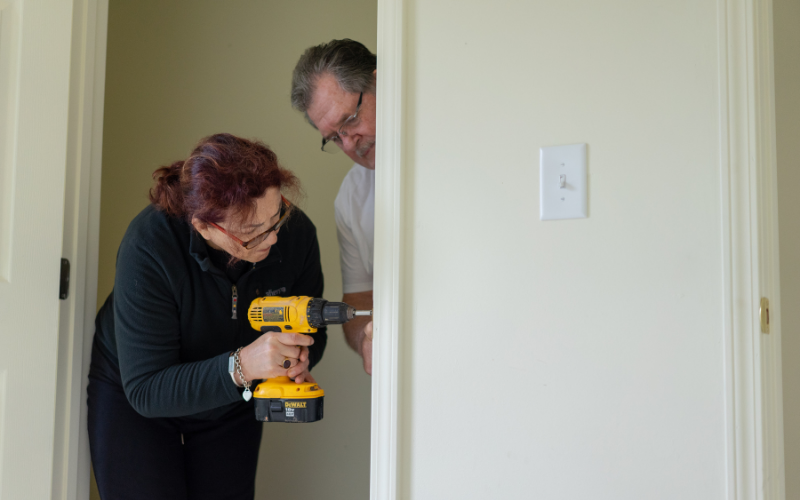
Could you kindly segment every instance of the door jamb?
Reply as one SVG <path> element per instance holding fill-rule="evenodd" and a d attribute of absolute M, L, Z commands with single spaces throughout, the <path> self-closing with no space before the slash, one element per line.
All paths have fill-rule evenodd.
<path fill-rule="evenodd" d="M 71 57 L 64 224 L 62 256 L 71 262 L 70 290 L 67 299 L 60 303 L 56 406 L 57 416 L 54 437 L 52 498 L 68 500 L 88 499 L 90 495 L 90 461 L 87 426 L 86 390 L 97 298 L 97 293 L 102 145 L 108 10 L 108 0 L 74 0 Z"/>
<path fill-rule="evenodd" d="M 783 426 L 779 313 L 780 309 L 777 236 L 777 207 L 772 30 L 772 0 L 717 0 L 718 27 L 720 102 L 720 162 L 722 210 L 724 318 L 726 453 L 727 499 L 785 499 L 783 453 Z M 761 333 L 759 309 L 761 296 L 769 298 L 772 319 L 769 334 Z"/>
<path fill-rule="evenodd" d="M 373 347 L 370 499 L 394 500 L 400 496 L 398 492 L 398 473 L 400 466 L 398 439 L 400 383 L 399 374 L 399 333 L 401 329 L 402 263 L 404 258 L 402 220 L 404 142 L 405 50 L 405 0 L 378 0 L 378 62 L 376 126 L 380 139 L 376 148 L 376 191 L 374 250 L 375 336 Z"/>

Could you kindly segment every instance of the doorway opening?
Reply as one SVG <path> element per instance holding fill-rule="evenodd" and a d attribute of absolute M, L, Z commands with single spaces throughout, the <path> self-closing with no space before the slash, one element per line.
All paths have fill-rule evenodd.
<path fill-rule="evenodd" d="M 353 162 L 343 154 L 327 155 L 319 150 L 319 135 L 290 104 L 289 95 L 292 69 L 305 48 L 342 37 L 362 41 L 373 53 L 377 51 L 377 1 L 356 0 L 340 2 L 272 2 L 220 3 L 211 1 L 171 4 L 153 1 L 135 2 L 109 1 L 105 94 L 98 283 L 98 309 L 113 288 L 117 248 L 129 223 L 148 203 L 147 196 L 154 169 L 185 157 L 199 139 L 219 131 L 263 141 L 275 151 L 282 165 L 297 174 L 306 193 L 301 207 L 316 225 L 322 258 L 326 298 L 338 301 L 342 294 L 335 224 L 332 207 L 338 187 Z M 340 326 L 328 328 L 329 339 L 324 358 L 313 374 L 328 394 L 324 419 L 317 424 L 301 426 L 264 425 L 255 497 L 363 499 L 369 495 L 370 465 L 370 377 L 364 373 L 360 357 L 346 346 Z"/>

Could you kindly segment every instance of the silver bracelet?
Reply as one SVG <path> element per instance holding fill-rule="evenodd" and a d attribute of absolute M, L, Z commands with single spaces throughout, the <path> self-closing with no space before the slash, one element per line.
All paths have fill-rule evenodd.
<path fill-rule="evenodd" d="M 250 389 L 250 384 L 245 378 L 243 374 L 240 359 L 240 351 L 243 349 L 240 347 L 234 352 L 234 361 L 236 370 L 241 379 L 243 383 L 244 391 L 242 396 L 245 401 L 249 401 L 252 397 L 252 393 Z"/>

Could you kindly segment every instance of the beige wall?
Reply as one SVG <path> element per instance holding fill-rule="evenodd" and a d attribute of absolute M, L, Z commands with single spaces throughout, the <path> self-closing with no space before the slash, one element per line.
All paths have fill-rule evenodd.
<path fill-rule="evenodd" d="M 185 157 L 199 138 L 219 131 L 263 140 L 275 150 L 282 163 L 299 175 L 308 196 L 302 207 L 317 225 L 326 282 L 326 297 L 337 301 L 341 296 L 341 281 L 332 204 L 340 182 L 352 163 L 343 155 L 329 156 L 319 151 L 320 136 L 289 105 L 290 78 L 294 63 L 306 47 L 336 38 L 353 37 L 376 51 L 377 4 L 375 0 L 253 2 L 249 1 L 218 2 L 213 0 L 178 2 L 112 0 L 110 4 L 103 156 L 99 291 L 99 306 L 113 287 L 116 250 L 130 220 L 146 205 L 151 173 L 160 165 Z M 314 373 L 326 392 L 326 416 L 320 423 L 305 425 L 265 425 L 257 485 L 257 498 L 299 498 L 352 499 L 368 497 L 369 476 L 370 378 L 363 372 L 359 357 L 345 346 L 340 328 L 332 327 L 324 359 Z"/>
<path fill-rule="evenodd" d="M 800 3 L 796 0 L 773 0 L 774 35 L 778 181 L 779 189 L 779 219 L 781 279 L 782 364 L 783 368 L 786 493 L 787 500 L 800 500 L 800 440 L 800 195 L 797 190 L 800 186 Z"/>
<path fill-rule="evenodd" d="M 547 2 L 409 0 L 407 155 L 404 172 L 407 183 L 406 264 L 402 346 L 402 499 L 518 499 L 711 500 L 725 497 L 726 458 L 723 311 L 717 0 L 567 0 Z M 539 147 L 588 142 L 589 219 L 540 222 L 539 218 Z"/>

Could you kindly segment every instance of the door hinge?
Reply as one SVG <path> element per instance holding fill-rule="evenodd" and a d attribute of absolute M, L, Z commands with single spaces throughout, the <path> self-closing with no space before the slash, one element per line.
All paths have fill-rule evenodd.
<path fill-rule="evenodd" d="M 68 296 L 69 291 L 70 271 L 70 263 L 67 259 L 61 258 L 60 282 L 59 297 L 61 300 L 65 300 Z"/>
<path fill-rule="evenodd" d="M 761 332 L 768 334 L 770 333 L 769 301 L 767 298 L 762 297 L 760 303 L 760 308 L 759 312 L 760 316 Z"/>

